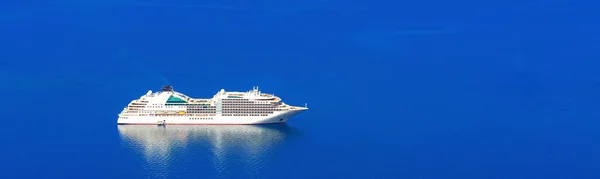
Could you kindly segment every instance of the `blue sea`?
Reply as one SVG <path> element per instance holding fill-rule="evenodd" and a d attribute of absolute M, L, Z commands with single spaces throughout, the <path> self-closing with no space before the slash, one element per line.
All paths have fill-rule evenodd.
<path fill-rule="evenodd" d="M 331 0 L 280 1 L 104 0 L 76 1 L 72 0 L 0 0 L 0 120 L 0 178 L 296 178 L 509 179 L 598 179 L 600 175 L 600 24 L 599 2 L 589 1 L 546 0 L 444 1 L 438 0 L 404 1 L 359 0 L 353 1 Z M 209 98 L 222 89 L 229 91 L 247 91 L 258 85 L 261 91 L 279 96 L 288 104 L 303 106 L 306 102 L 310 109 L 293 117 L 286 124 L 235 126 L 116 126 L 117 115 L 130 101 L 170 83 L 175 90 L 193 97 Z"/>

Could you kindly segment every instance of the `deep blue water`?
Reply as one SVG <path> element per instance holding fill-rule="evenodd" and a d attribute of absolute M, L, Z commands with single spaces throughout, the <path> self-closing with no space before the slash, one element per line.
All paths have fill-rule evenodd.
<path fill-rule="evenodd" d="M 181 0 L 35 1 L 9 0 L 0 2 L 0 91 L 2 95 L 0 135 L 1 178 L 473 178 L 600 178 L 600 70 L 599 4 L 591 1 L 542 0 L 520 1 L 365 1 L 317 0 L 295 1 L 201 1 Z M 173 84 L 176 90 L 195 97 L 210 97 L 221 89 L 245 91 L 258 84 L 262 91 L 280 96 L 287 104 L 302 105 L 308 103 L 310 110 L 293 117 L 287 125 L 243 126 L 116 126 L 117 115 L 128 102 L 167 83 Z"/>

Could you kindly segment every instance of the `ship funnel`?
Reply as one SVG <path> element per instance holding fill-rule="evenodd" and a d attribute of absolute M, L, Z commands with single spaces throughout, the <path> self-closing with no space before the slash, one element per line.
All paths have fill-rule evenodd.
<path fill-rule="evenodd" d="M 162 91 L 168 92 L 171 91 L 171 92 L 174 91 L 173 87 L 170 85 L 166 85 L 162 87 Z"/>

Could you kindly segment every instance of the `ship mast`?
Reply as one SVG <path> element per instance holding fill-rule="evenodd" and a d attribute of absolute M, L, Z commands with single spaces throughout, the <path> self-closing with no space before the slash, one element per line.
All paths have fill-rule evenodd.
<path fill-rule="evenodd" d="M 253 94 L 257 96 L 261 95 L 258 93 L 261 93 L 257 90 L 259 89 L 258 86 L 253 86 Z"/>

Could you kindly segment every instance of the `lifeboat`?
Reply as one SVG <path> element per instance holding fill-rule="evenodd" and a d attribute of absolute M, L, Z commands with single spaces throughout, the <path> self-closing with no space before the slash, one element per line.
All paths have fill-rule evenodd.
<path fill-rule="evenodd" d="M 183 115 L 187 114 L 186 113 L 185 111 L 179 111 L 178 114 Z"/>

